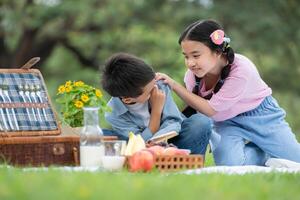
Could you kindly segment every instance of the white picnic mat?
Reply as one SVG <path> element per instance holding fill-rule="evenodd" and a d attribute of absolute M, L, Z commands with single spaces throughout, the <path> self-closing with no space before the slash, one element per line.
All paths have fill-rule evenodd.
<path fill-rule="evenodd" d="M 253 173 L 300 173 L 300 168 L 296 168 L 276 167 L 277 168 L 272 167 L 254 166 L 248 165 L 250 166 L 216 166 L 208 167 L 197 169 L 188 170 L 176 172 L 178 174 L 185 174 L 189 175 L 198 174 L 211 174 L 216 173 L 220 174 L 237 175 L 241 175 Z M 100 168 L 94 167 L 53 167 L 49 168 L 45 167 L 39 167 L 35 168 L 25 168 L 21 170 L 25 172 L 38 171 L 47 171 L 51 169 L 52 170 L 66 171 L 73 172 L 89 172 L 100 173 L 105 171 Z M 174 174 L 172 173 L 167 173 L 170 174 Z"/>
<path fill-rule="evenodd" d="M 206 174 L 217 173 L 233 175 L 235 174 L 242 175 L 250 173 L 300 173 L 300 163 L 299 163 L 284 159 L 273 158 L 269 158 L 265 164 L 267 166 L 257 166 L 253 165 L 243 166 L 217 166 L 207 167 L 199 169 L 187 170 L 181 173 L 186 174 Z"/>
<path fill-rule="evenodd" d="M 201 174 L 220 174 L 237 175 L 241 175 L 255 173 L 300 173 L 300 168 L 275 167 L 267 167 L 250 165 L 248 166 L 219 166 L 203 167 L 205 168 L 187 170 L 175 172 L 177 174 L 184 174 L 188 175 Z M 71 172 L 85 172 L 100 173 L 105 171 L 100 168 L 96 167 L 49 167 L 51 168 L 45 167 L 32 167 L 28 168 L 23 168 L 22 171 L 27 172 L 46 172 L 50 170 L 66 171 Z M 6 168 L 15 168 L 10 166 L 5 166 L 5 167 Z M 173 173 L 166 173 L 169 174 L 175 174 Z M 2 169 L 4 166 L 1 166 Z"/>
<path fill-rule="evenodd" d="M 250 165 L 248 166 L 217 166 L 207 167 L 199 169 L 188 170 L 180 172 L 179 173 L 190 175 L 195 174 L 209 174 L 216 173 L 220 174 L 237 175 L 241 175 L 253 173 L 300 173 L 300 168 L 293 168 L 279 167 L 273 168 L 275 167 L 267 167 Z"/>
<path fill-rule="evenodd" d="M 253 165 L 243 166 L 215 166 L 207 167 L 196 169 L 187 170 L 176 172 L 176 174 L 185 174 L 189 175 L 198 174 L 209 174 L 216 173 L 220 174 L 237 175 L 241 175 L 253 173 L 300 173 L 300 163 L 295 162 L 283 159 L 271 158 L 266 162 L 266 166 L 257 166 Z M 22 171 L 26 172 L 37 171 L 48 171 L 49 169 L 53 170 L 57 170 L 75 172 L 80 172 L 82 171 L 99 173 L 108 171 L 99 167 L 83 167 L 77 166 L 79 167 L 38 167 L 22 168 Z M 0 166 L 0 167 L 15 168 L 11 166 Z M 173 174 L 172 172 L 167 174 Z"/>

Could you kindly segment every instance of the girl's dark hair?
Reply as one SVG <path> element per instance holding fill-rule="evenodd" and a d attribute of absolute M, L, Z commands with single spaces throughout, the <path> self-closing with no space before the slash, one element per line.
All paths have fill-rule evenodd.
<path fill-rule="evenodd" d="M 155 74 L 152 68 L 148 65 L 142 60 L 132 55 L 124 53 L 119 53 L 112 56 L 107 60 L 103 70 L 102 81 L 102 86 L 105 91 L 114 97 L 132 97 L 134 98 L 140 96 L 143 92 L 143 88 L 155 78 Z"/>
<path fill-rule="evenodd" d="M 184 40 L 189 40 L 196 41 L 200 42 L 204 44 L 213 51 L 223 53 L 226 57 L 228 61 L 228 64 L 222 68 L 221 75 L 220 79 L 216 85 L 213 91 L 213 93 L 217 93 L 220 89 L 224 83 L 224 81 L 228 76 L 230 72 L 231 64 L 233 63 L 234 59 L 234 52 L 227 42 L 223 42 L 222 44 L 218 45 L 213 43 L 211 40 L 210 36 L 212 32 L 219 29 L 223 30 L 223 29 L 216 21 L 210 20 L 205 20 L 201 21 L 197 21 L 188 26 L 181 35 L 178 41 L 180 45 Z M 198 87 L 193 90 L 199 89 L 199 83 L 201 79 L 195 76 L 196 80 L 196 87 Z M 212 94 L 211 94 L 203 98 L 210 99 L 212 95 Z M 197 91 L 198 94 L 198 90 Z"/>

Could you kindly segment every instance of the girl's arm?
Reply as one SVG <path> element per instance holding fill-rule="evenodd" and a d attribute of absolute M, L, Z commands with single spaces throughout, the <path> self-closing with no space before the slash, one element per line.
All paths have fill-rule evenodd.
<path fill-rule="evenodd" d="M 157 73 L 156 76 L 156 80 L 162 80 L 165 82 L 164 83 L 168 84 L 173 91 L 182 99 L 185 103 L 201 113 L 202 113 L 210 117 L 216 114 L 216 112 L 209 104 L 207 100 L 189 91 L 184 87 L 171 78 L 165 74 L 161 73 Z"/>

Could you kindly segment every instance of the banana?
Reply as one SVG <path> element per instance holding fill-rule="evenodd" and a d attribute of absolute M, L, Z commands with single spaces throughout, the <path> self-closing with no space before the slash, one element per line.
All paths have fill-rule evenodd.
<path fill-rule="evenodd" d="M 125 151 L 125 155 L 128 156 L 132 155 L 132 149 L 134 145 L 135 141 L 135 137 L 136 137 L 134 133 L 133 132 L 129 132 L 129 138 L 127 146 Z"/>
<path fill-rule="evenodd" d="M 128 143 L 126 148 L 125 153 L 126 156 L 130 156 L 134 153 L 143 149 L 146 148 L 145 142 L 141 136 L 140 134 L 136 135 L 132 132 L 129 133 L 129 138 Z"/>
<path fill-rule="evenodd" d="M 132 154 L 136 152 L 146 148 L 146 145 L 144 139 L 140 136 L 142 135 L 138 134 L 135 139 L 134 148 L 132 150 Z"/>

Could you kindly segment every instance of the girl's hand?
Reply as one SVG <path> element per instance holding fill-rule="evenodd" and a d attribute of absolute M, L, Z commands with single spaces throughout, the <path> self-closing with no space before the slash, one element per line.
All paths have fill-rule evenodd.
<path fill-rule="evenodd" d="M 172 90 L 175 83 L 175 81 L 167 75 L 163 73 L 156 73 L 156 75 L 155 79 L 158 80 L 163 80 L 163 82 L 169 85 Z"/>

